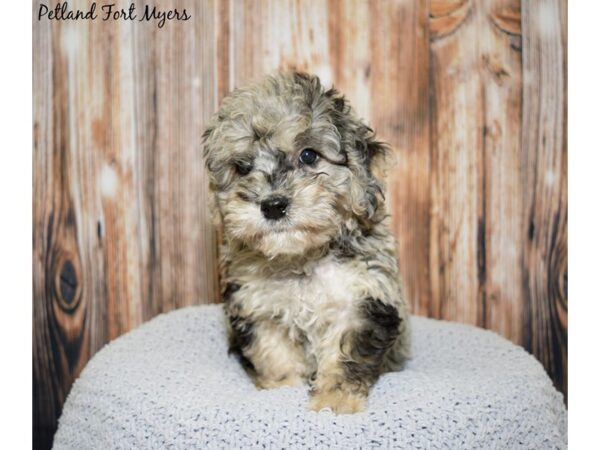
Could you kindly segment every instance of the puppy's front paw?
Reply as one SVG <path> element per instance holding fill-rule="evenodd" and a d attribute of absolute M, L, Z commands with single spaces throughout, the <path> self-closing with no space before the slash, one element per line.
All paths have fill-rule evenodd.
<path fill-rule="evenodd" d="M 331 408 L 332 411 L 337 414 L 351 414 L 363 411 L 366 405 L 366 396 L 362 394 L 339 389 L 327 390 L 329 391 L 320 392 L 318 391 L 313 393 L 309 403 L 309 408 L 314 411 L 319 411 L 326 408 Z"/>

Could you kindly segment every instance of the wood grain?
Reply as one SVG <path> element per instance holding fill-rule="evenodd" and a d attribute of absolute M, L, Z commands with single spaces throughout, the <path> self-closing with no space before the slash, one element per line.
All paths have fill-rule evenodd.
<path fill-rule="evenodd" d="M 33 3 L 34 178 L 33 297 L 34 448 L 49 448 L 61 409 L 72 383 L 92 355 L 108 341 L 163 312 L 188 305 L 218 301 L 217 239 L 207 211 L 207 185 L 201 155 L 201 133 L 207 120 L 230 90 L 278 69 L 296 69 L 318 74 L 326 85 L 334 84 L 391 147 L 387 200 L 407 295 L 416 314 L 474 324 L 493 330 L 522 345 L 540 360 L 560 390 L 567 394 L 567 270 L 566 1 L 522 2 L 518 0 L 388 0 L 255 0 L 160 1 L 160 8 L 186 8 L 193 18 L 185 22 L 170 22 L 160 29 L 153 22 L 37 21 L 38 0 Z M 137 8 L 157 3 L 136 2 Z"/>
<path fill-rule="evenodd" d="M 524 187 L 523 231 L 525 244 L 522 257 L 524 269 L 523 288 L 525 292 L 523 325 L 523 343 L 542 363 L 557 385 L 566 391 L 567 381 L 567 171 L 566 120 L 566 3 L 556 0 L 543 2 L 523 2 L 523 131 L 521 136 L 523 149 Z"/>
<path fill-rule="evenodd" d="M 521 134 L 522 100 L 522 77 L 520 19 L 520 2 L 512 0 L 486 1 L 480 15 L 482 29 L 480 36 L 480 67 L 482 79 L 482 110 L 483 114 L 482 145 L 483 156 L 479 168 L 481 196 L 478 217 L 478 262 L 479 300 L 484 306 L 482 325 L 518 342 L 522 341 L 521 321 L 524 295 L 521 285 L 523 273 L 520 258 L 523 241 L 522 230 L 521 165 L 521 144 L 518 138 Z"/>
<path fill-rule="evenodd" d="M 57 371 L 49 354 L 52 344 L 50 336 L 53 332 L 48 321 L 47 294 L 45 275 L 46 271 L 47 237 L 48 232 L 46 223 L 51 205 L 51 160 L 53 115 L 52 110 L 52 77 L 51 66 L 52 60 L 50 23 L 36 24 L 34 22 L 33 45 L 33 112 L 34 116 L 33 131 L 33 222 L 32 256 L 33 274 L 33 347 L 32 352 L 33 364 L 33 448 L 45 448 L 52 439 L 58 412 L 64 400 L 64 391 L 57 381 Z M 33 9 L 35 14 L 39 6 L 34 2 Z"/>
<path fill-rule="evenodd" d="M 201 135 L 204 124 L 217 107 L 216 81 L 213 72 L 215 53 L 214 25 L 215 3 L 186 3 L 197 21 L 176 23 L 159 30 L 153 23 L 92 21 L 86 22 L 34 22 L 34 229 L 33 250 L 34 272 L 34 422 L 36 447 L 49 448 L 60 410 L 72 383 L 91 356 L 107 342 L 160 313 L 188 305 L 218 300 L 218 277 L 216 267 L 216 243 L 206 204 L 207 186 L 201 154 Z M 182 6 L 182 2 L 162 2 L 162 7 Z M 34 3 L 34 15 L 40 3 Z"/>
<path fill-rule="evenodd" d="M 392 227 L 398 243 L 398 255 L 407 297 L 412 306 L 413 313 L 421 315 L 431 315 L 430 238 L 431 180 L 430 176 L 431 156 L 430 138 L 431 130 L 429 93 L 430 77 L 428 2 L 385 2 L 371 1 L 370 9 L 369 45 L 371 49 L 369 86 L 370 110 L 371 123 L 381 139 L 389 143 L 392 149 L 389 160 L 387 200 L 392 218 Z"/>
<path fill-rule="evenodd" d="M 94 188 L 94 152 L 79 152 L 85 145 L 85 130 L 80 128 L 78 79 L 86 63 L 76 67 L 74 60 L 78 55 L 78 48 L 73 46 L 72 35 L 83 31 L 74 25 L 67 27 L 59 23 L 45 24 L 35 28 L 34 85 L 34 223 L 33 251 L 34 273 L 34 326 L 33 351 L 34 409 L 33 426 L 41 429 L 40 435 L 34 434 L 34 442 L 51 437 L 61 407 L 73 381 L 91 356 L 106 339 L 104 324 L 98 318 L 103 315 L 104 304 L 102 297 L 101 277 L 92 277 L 96 270 L 102 271 L 96 239 Z"/>
<path fill-rule="evenodd" d="M 468 1 L 455 6 L 462 10 L 461 20 L 446 23 L 433 34 L 430 48 L 431 62 L 431 149 L 432 153 L 431 182 L 431 247 L 430 252 L 432 295 L 429 306 L 430 315 L 439 318 L 451 317 L 459 321 L 474 324 L 481 323 L 484 309 L 482 302 L 478 301 L 479 283 L 479 268 L 477 262 L 480 198 L 481 194 L 480 181 L 481 173 L 483 114 L 479 43 L 481 3 Z M 431 22 L 435 23 L 438 18 L 431 16 Z"/>
<path fill-rule="evenodd" d="M 214 2 L 174 2 L 173 5 L 185 4 L 195 20 L 191 22 L 170 23 L 168 28 L 158 29 L 149 24 L 146 30 L 135 26 L 137 48 L 145 48 L 146 55 L 137 74 L 142 82 L 136 96 L 138 116 L 149 125 L 140 129 L 137 135 L 141 168 L 137 171 L 145 177 L 140 187 L 144 214 L 140 239 L 145 243 L 145 267 L 143 271 L 145 295 L 149 300 L 143 314 L 144 321 L 161 312 L 188 305 L 216 301 L 219 295 L 216 261 L 216 241 L 207 206 L 207 180 L 204 174 L 201 147 L 201 135 L 204 125 L 217 107 L 217 83 L 214 75 L 216 46 L 214 18 L 216 14 Z M 138 49 L 129 58 L 141 53 Z"/>

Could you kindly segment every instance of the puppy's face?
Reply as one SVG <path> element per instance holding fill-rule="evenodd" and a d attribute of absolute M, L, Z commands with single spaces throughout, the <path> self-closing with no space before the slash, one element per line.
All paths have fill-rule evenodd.
<path fill-rule="evenodd" d="M 377 177 L 384 151 L 382 144 L 375 141 L 372 131 L 355 116 L 342 97 L 333 89 L 325 91 L 317 78 L 302 74 L 290 73 L 268 78 L 262 83 L 233 92 L 224 102 L 215 119 L 205 132 L 205 157 L 210 176 L 214 212 L 228 238 L 260 251 L 268 257 L 284 254 L 303 254 L 309 249 L 324 246 L 337 237 L 350 222 L 366 227 L 381 214 L 381 186 Z"/>

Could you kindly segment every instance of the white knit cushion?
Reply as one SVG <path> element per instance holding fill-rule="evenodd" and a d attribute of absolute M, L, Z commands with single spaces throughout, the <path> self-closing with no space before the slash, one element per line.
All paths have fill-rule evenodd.
<path fill-rule="evenodd" d="M 300 448 L 351 448 L 464 449 L 567 448 L 567 418 L 561 395 L 557 392 L 540 364 L 524 350 L 493 333 L 474 327 L 413 316 L 413 358 L 403 371 L 383 375 L 372 389 L 367 410 L 359 414 L 337 416 L 327 410 L 318 413 L 307 410 L 308 388 L 256 389 L 233 355 L 229 357 L 222 308 L 217 305 L 186 308 L 158 317 L 107 345 L 89 363 L 74 385 L 65 405 L 54 443 L 56 449 L 87 449 Z"/>

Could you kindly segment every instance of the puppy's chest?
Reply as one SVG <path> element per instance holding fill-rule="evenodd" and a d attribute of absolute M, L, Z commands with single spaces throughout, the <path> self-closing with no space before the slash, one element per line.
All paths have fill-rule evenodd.
<path fill-rule="evenodd" d="M 252 305 L 248 305 L 255 311 L 266 317 L 276 317 L 283 326 L 296 327 L 308 334 L 328 326 L 333 323 L 346 322 L 353 320 L 356 313 L 355 302 L 357 297 L 356 292 L 360 287 L 360 268 L 353 264 L 343 264 L 331 258 L 316 264 L 308 275 L 300 276 L 290 276 L 282 278 L 273 277 L 254 281 L 252 291 Z"/>

